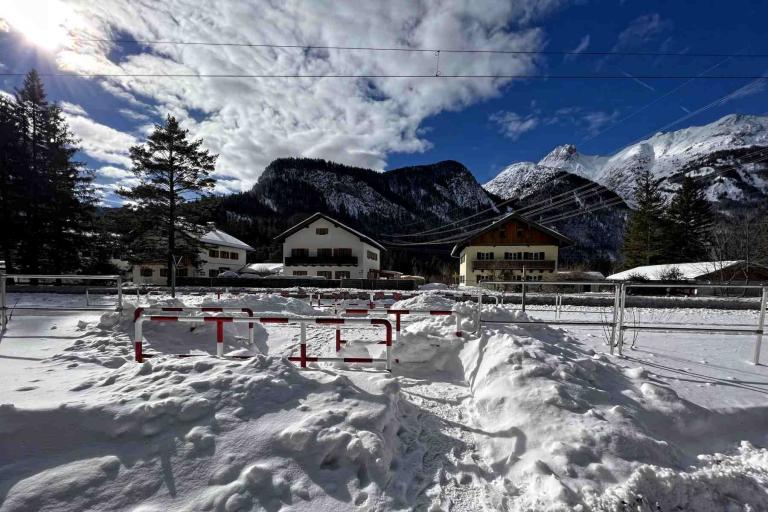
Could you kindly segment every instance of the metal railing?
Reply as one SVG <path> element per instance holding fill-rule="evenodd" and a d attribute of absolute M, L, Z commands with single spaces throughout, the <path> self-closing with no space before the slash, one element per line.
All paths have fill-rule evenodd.
<path fill-rule="evenodd" d="M 521 286 L 521 310 L 525 312 L 526 296 L 526 288 L 549 286 L 595 286 L 613 289 L 612 319 L 608 321 L 574 320 L 559 320 L 562 306 L 562 295 L 558 293 L 555 297 L 555 320 L 493 320 L 478 318 L 478 324 L 509 324 L 520 325 L 529 324 L 571 326 L 598 326 L 611 329 L 609 337 L 610 353 L 617 351 L 619 356 L 623 356 L 624 333 L 628 331 L 643 332 L 670 332 L 718 334 L 729 335 L 756 335 L 752 358 L 753 365 L 759 364 L 763 335 L 765 334 L 766 312 L 768 305 L 768 285 L 762 284 L 756 285 L 708 284 L 695 283 L 693 287 L 712 289 L 724 288 L 746 290 L 760 290 L 760 301 L 757 325 L 750 329 L 746 324 L 740 324 L 737 328 L 703 324 L 692 326 L 668 323 L 645 325 L 637 324 L 633 325 L 625 323 L 625 315 L 627 308 L 627 290 L 643 288 L 691 288 L 692 283 L 663 283 L 638 283 L 615 281 L 487 281 L 482 284 L 488 285 Z"/>
<path fill-rule="evenodd" d="M 108 275 L 104 276 L 94 275 L 73 275 L 17 274 L 8 274 L 0 273 L 0 329 L 5 329 L 9 321 L 8 310 L 69 311 L 121 311 L 123 302 L 122 279 L 120 275 Z M 86 307 L 51 306 L 31 305 L 15 305 L 9 308 L 8 299 L 8 280 L 19 281 L 28 281 L 32 280 L 41 281 L 114 281 L 116 285 L 117 301 L 114 306 L 90 306 L 86 297 Z M 57 291 L 53 288 L 52 292 Z"/>
<path fill-rule="evenodd" d="M 288 356 L 288 360 L 298 363 L 303 369 L 311 362 L 326 362 L 365 363 L 369 364 L 384 363 L 386 370 L 391 372 L 392 326 L 389 320 L 380 318 L 344 318 L 322 317 L 235 317 L 218 316 L 214 317 L 196 316 L 140 315 L 134 322 L 134 341 L 135 361 L 141 363 L 145 359 L 159 354 L 145 353 L 143 349 L 143 322 L 216 323 L 216 349 L 217 357 L 224 357 L 224 338 L 223 327 L 224 323 L 244 323 L 257 322 L 263 324 L 300 324 L 300 356 Z M 384 357 L 331 357 L 311 356 L 307 354 L 307 340 L 306 329 L 307 325 L 336 328 L 345 324 L 378 326 L 384 328 L 385 336 L 381 343 L 385 345 Z M 189 354 L 163 354 L 168 355 L 185 357 Z M 253 356 L 233 356 L 237 358 L 251 357 Z"/>

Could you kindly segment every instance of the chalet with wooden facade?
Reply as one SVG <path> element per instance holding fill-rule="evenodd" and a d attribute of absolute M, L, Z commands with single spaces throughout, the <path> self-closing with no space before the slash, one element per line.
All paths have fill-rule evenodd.
<path fill-rule="evenodd" d="M 379 242 L 353 229 L 330 217 L 318 212 L 277 236 L 274 240 L 283 243 L 283 276 L 316 277 L 331 279 L 380 279 L 381 252 L 386 250 Z"/>
<path fill-rule="evenodd" d="M 559 249 L 573 243 L 570 239 L 553 230 L 514 213 L 511 213 L 455 245 L 451 256 L 459 258 L 460 272 L 460 285 L 471 286 L 484 281 L 494 280 L 515 281 L 543 281 L 546 275 L 552 274 L 558 270 Z"/>

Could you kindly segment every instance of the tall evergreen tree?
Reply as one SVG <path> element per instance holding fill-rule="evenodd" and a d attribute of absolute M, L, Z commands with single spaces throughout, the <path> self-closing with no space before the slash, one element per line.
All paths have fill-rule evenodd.
<path fill-rule="evenodd" d="M 685 175 L 680 188 L 671 200 L 667 212 L 666 259 L 670 262 L 689 262 L 698 261 L 706 257 L 710 240 L 710 232 L 713 222 L 713 216 L 710 204 L 706 198 L 702 189 L 693 178 Z"/>
<path fill-rule="evenodd" d="M 158 241 L 165 253 L 167 269 L 167 285 L 171 285 L 174 268 L 174 257 L 184 256 L 195 257 L 195 237 L 188 235 L 194 228 L 179 215 L 180 209 L 192 196 L 204 196 L 212 190 L 216 181 L 209 176 L 214 170 L 217 156 L 202 148 L 203 139 L 189 140 L 189 131 L 181 128 L 176 118 L 168 114 L 164 125 L 157 125 L 145 144 L 131 147 L 130 154 L 133 165 L 132 171 L 141 183 L 133 189 L 118 192 L 125 198 L 134 201 L 143 214 L 153 223 L 160 222 L 160 238 L 157 232 L 147 232 L 143 240 L 145 244 L 154 245 L 156 251 Z M 178 236 L 183 244 L 177 244 Z"/>
<path fill-rule="evenodd" d="M 645 170 L 637 176 L 635 186 L 635 198 L 636 208 L 632 213 L 623 244 L 623 260 L 625 268 L 660 263 L 664 255 L 665 229 L 665 214 L 666 206 L 665 201 L 660 191 L 658 182 L 649 170 Z"/>
<path fill-rule="evenodd" d="M 82 243 L 81 228 L 92 206 L 91 174 L 74 158 L 79 148 L 58 107 L 48 102 L 42 81 L 34 69 L 26 77 L 23 84 L 12 99 L 4 98 L 0 103 L 0 181 L 3 204 L 0 208 L 3 224 L 10 227 L 0 240 L 3 254 L 11 268 L 34 272 L 43 270 L 54 273 L 77 270 L 78 266 L 78 250 Z"/>

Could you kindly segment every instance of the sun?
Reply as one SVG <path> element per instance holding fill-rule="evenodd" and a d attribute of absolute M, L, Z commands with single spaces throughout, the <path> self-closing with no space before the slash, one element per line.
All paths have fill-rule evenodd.
<path fill-rule="evenodd" d="M 4 20 L 12 29 L 22 34 L 29 42 L 47 50 L 54 50 L 64 45 L 68 39 L 68 27 L 75 13 L 67 6 L 59 0 L 11 0 L 0 6 L 0 20 Z"/>

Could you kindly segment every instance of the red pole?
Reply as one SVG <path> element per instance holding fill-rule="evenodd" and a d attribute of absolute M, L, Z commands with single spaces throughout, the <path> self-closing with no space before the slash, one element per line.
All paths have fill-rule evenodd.
<path fill-rule="evenodd" d="M 140 341 L 136 341 L 135 344 L 135 358 L 136 362 L 140 363 L 143 362 L 142 346 L 142 342 Z"/>

